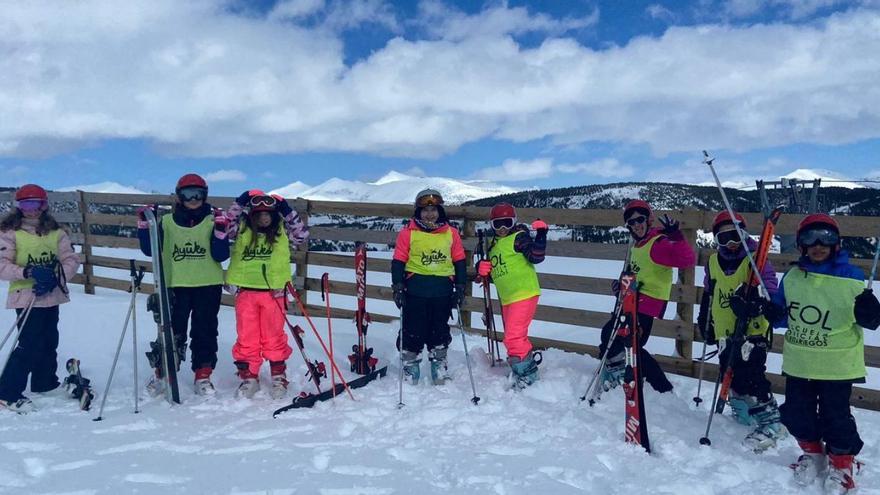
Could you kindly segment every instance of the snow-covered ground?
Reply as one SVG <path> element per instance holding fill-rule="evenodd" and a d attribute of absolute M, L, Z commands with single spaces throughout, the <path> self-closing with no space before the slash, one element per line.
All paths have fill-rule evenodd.
<path fill-rule="evenodd" d="M 480 405 L 470 404 L 471 392 L 460 335 L 454 335 L 449 364 L 454 380 L 443 387 L 404 387 L 405 408 L 399 409 L 394 324 L 373 324 L 368 337 L 382 363 L 390 363 L 388 377 L 355 391 L 356 402 L 344 397 L 272 419 L 272 411 L 290 400 L 272 401 L 264 390 L 252 401 L 232 399 L 237 384 L 230 352 L 235 337 L 233 308 L 223 307 L 220 314 L 220 358 L 214 380 L 219 395 L 207 400 L 192 395 L 189 362 L 180 374 L 183 405 L 169 406 L 164 400 L 142 397 L 139 414 L 133 414 L 133 364 L 130 334 L 124 346 L 102 421 L 94 423 L 130 297 L 123 292 L 100 289 L 91 297 L 74 285 L 71 303 L 61 309 L 59 362 L 75 356 L 99 393 L 92 412 L 79 411 L 75 402 L 64 397 L 31 395 L 40 411 L 27 416 L 0 413 L 0 493 L 317 493 L 326 494 L 443 493 L 551 494 L 564 493 L 630 493 L 747 494 L 820 493 L 818 486 L 802 491 L 792 483 L 787 465 L 799 454 L 793 439 L 784 440 L 779 448 L 758 456 L 741 448 L 738 442 L 748 431 L 728 418 L 715 418 L 711 448 L 697 445 L 706 424 L 706 406 L 695 408 L 696 380 L 670 375 L 676 391 L 662 396 L 646 387 L 646 404 L 653 454 L 623 443 L 623 402 L 620 390 L 611 391 L 592 409 L 578 399 L 597 360 L 557 350 L 545 351 L 541 382 L 520 393 L 507 390 L 503 370 L 487 366 L 484 339 L 468 338 Z M 868 463 L 857 480 L 863 493 L 880 493 L 880 476 L 875 468 L 880 452 L 880 413 L 853 410 L 866 446 L 860 457 Z M 148 370 L 142 354 L 156 331 L 142 294 L 138 298 L 138 369 L 142 383 Z M 606 311 L 611 298 L 547 291 L 544 302 Z M 617 269 L 614 262 L 569 263 L 549 262 L 543 269 L 612 277 Z M 356 337 L 351 321 L 333 320 L 338 367 L 348 372 L 344 356 Z M 534 334 L 589 342 L 596 332 L 569 326 L 539 326 Z M 290 357 L 292 391 L 310 390 L 299 356 Z M 319 357 L 320 347 L 309 330 L 305 343 L 313 358 Z M 13 322 L 13 311 L 0 312 L 0 327 L 5 331 Z M 353 309 L 353 299 L 333 295 L 333 305 Z M 328 270 L 335 280 L 349 280 L 350 270 Z M 370 284 L 387 284 L 387 275 L 370 273 Z M 371 310 L 390 313 L 389 303 L 370 302 Z M 99 275 L 126 278 L 124 271 L 100 270 Z M 116 250 L 99 254 L 132 255 L 131 251 Z M 326 332 L 326 320 L 316 319 L 320 331 Z M 704 383 L 703 398 L 709 400 L 708 386 Z M 302 318 L 291 319 L 308 329 Z M 324 270 L 314 266 L 313 278 Z"/>

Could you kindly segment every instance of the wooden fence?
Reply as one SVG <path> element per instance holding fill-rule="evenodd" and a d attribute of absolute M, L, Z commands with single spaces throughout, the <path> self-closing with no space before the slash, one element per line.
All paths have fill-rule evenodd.
<path fill-rule="evenodd" d="M 137 227 L 134 214 L 100 213 L 99 205 L 172 204 L 172 196 L 76 192 L 50 193 L 54 214 L 58 220 L 70 226 L 74 243 L 82 246 L 83 271 L 70 282 L 84 285 L 85 293 L 94 293 L 95 287 L 128 290 L 129 280 L 95 276 L 94 267 L 128 270 L 128 259 L 94 255 L 94 247 L 139 248 L 136 238 L 95 234 L 96 226 Z M 703 289 L 695 285 L 695 269 L 678 270 L 678 279 L 673 287 L 671 301 L 676 303 L 676 318 L 656 322 L 651 334 L 675 340 L 673 355 L 656 355 L 657 360 L 666 371 L 695 378 L 698 370 L 693 343 L 702 341 L 693 323 L 695 307 L 699 305 Z M 290 201 L 306 223 L 310 217 L 341 215 L 391 220 L 399 225 L 413 213 L 410 205 L 316 201 L 297 199 Z M 621 226 L 619 210 L 547 209 L 520 208 L 517 212 L 521 219 L 541 218 L 552 225 L 611 227 Z M 352 258 L 302 248 L 293 253 L 296 285 L 305 299 L 308 290 L 321 291 L 320 277 L 308 276 L 308 265 L 352 269 Z M 599 260 L 624 260 L 626 246 L 607 244 L 557 240 L 548 242 L 547 255 Z M 312 240 L 355 242 L 360 241 L 376 244 L 394 244 L 397 230 L 368 230 L 364 228 L 312 225 L 310 229 Z M 538 306 L 535 320 L 587 327 L 596 332 L 609 318 L 608 312 L 543 305 Z M 584 294 L 608 295 L 610 279 L 606 278 L 542 273 L 539 277 L 541 288 Z M 450 206 L 445 209 L 449 217 L 460 225 L 469 260 L 476 242 L 476 226 L 488 218 L 488 207 Z M 679 220 L 685 237 L 696 247 L 697 229 L 710 230 L 714 212 L 695 210 L 664 211 Z M 880 229 L 880 217 L 838 217 L 842 233 L 850 237 L 875 237 Z M 597 346 L 533 337 L 533 343 L 540 348 L 554 348 L 597 356 Z M 462 317 L 467 330 L 485 336 L 485 330 L 471 321 L 471 312 L 482 312 L 482 299 L 471 296 L 472 285 L 468 283 L 468 293 Z M 857 407 L 880 410 L 880 391 L 856 386 L 851 401 Z M 777 227 L 777 234 L 794 234 L 800 216 L 784 214 Z M 392 290 L 387 286 L 367 285 L 367 298 L 392 301 Z M 355 297 L 354 283 L 334 281 L 330 285 L 330 293 Z M 880 368 L 880 346 L 866 346 L 866 362 L 869 368 Z M 372 257 L 368 265 L 370 272 L 390 273 L 391 261 Z M 780 272 L 797 258 L 791 254 L 776 254 L 769 257 Z M 769 374 L 775 392 L 784 392 L 784 378 L 776 374 Z M 373 321 L 390 322 L 397 316 L 370 311 Z M 331 312 L 334 317 L 351 318 L 355 311 L 336 308 Z M 783 335 L 776 333 L 771 352 L 782 352 Z M 234 198 L 211 197 L 213 205 L 226 207 Z M 760 214 L 744 214 L 749 225 L 760 225 Z M 698 264 L 704 266 L 712 250 L 700 249 Z M 869 272 L 871 259 L 856 259 L 852 262 Z M 718 366 L 707 362 L 705 377 L 715 377 Z M 309 312 L 324 311 L 324 306 L 311 304 L 306 301 Z M 9 201 L 10 192 L 0 193 L 0 202 Z M 151 272 L 150 263 L 138 261 L 138 265 Z M 224 304 L 231 305 L 233 299 L 224 295 Z M 144 292 L 152 292 L 152 286 L 145 283 Z M 500 315 L 500 307 L 495 300 L 495 313 Z"/>

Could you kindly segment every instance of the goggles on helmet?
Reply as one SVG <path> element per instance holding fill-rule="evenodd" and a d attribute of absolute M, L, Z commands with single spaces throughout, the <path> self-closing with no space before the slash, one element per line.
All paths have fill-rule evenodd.
<path fill-rule="evenodd" d="M 207 198 L 207 192 L 204 188 L 193 186 L 185 187 L 179 190 L 178 195 L 183 202 L 196 200 L 203 201 Z"/>
<path fill-rule="evenodd" d="M 45 200 L 39 199 L 25 199 L 16 201 L 16 207 L 25 212 L 34 212 L 39 210 L 45 207 L 47 203 Z"/>
<path fill-rule="evenodd" d="M 644 223 L 648 220 L 646 216 L 636 216 L 626 220 L 626 225 L 630 227 L 634 227 L 636 225 Z"/>
<path fill-rule="evenodd" d="M 804 231 L 799 234 L 797 240 L 799 245 L 803 247 L 811 247 L 817 244 L 824 246 L 831 247 L 837 246 L 840 241 L 840 237 L 838 233 L 831 229 L 821 228 L 823 229 L 813 229 Z"/>
<path fill-rule="evenodd" d="M 722 246 L 729 246 L 733 244 L 741 243 L 741 240 L 737 231 L 735 230 L 729 230 L 727 231 L 722 231 L 715 235 L 716 242 Z"/>
<path fill-rule="evenodd" d="M 249 203 L 251 207 L 265 207 L 274 208 L 277 202 L 277 201 L 274 197 L 265 195 L 259 195 L 251 198 Z"/>
<path fill-rule="evenodd" d="M 416 204 L 418 207 L 433 206 L 440 206 L 444 204 L 443 200 L 441 196 L 432 194 L 428 194 L 417 198 Z"/>
<path fill-rule="evenodd" d="M 491 221 L 493 229 L 497 230 L 502 228 L 506 228 L 508 229 L 512 228 L 515 222 L 515 219 L 510 217 L 503 218 L 496 218 Z"/>

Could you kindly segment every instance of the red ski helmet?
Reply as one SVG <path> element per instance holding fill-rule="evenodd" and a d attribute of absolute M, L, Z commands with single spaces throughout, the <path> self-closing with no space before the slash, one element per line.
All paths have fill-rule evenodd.
<path fill-rule="evenodd" d="M 48 196 L 46 190 L 40 186 L 35 184 L 27 184 L 20 187 L 16 192 L 14 197 L 15 201 L 30 199 L 36 199 L 46 201 L 48 201 Z"/>
<path fill-rule="evenodd" d="M 839 226 L 834 218 L 829 215 L 823 213 L 809 214 L 799 223 L 797 231 L 798 237 L 803 232 L 817 226 L 823 226 L 833 230 L 839 234 Z"/>
<path fill-rule="evenodd" d="M 200 176 L 194 173 L 190 173 L 182 176 L 178 181 L 176 187 L 176 192 L 178 192 L 182 189 L 188 187 L 196 187 L 205 189 L 207 191 L 208 187 L 206 181 Z"/>
<path fill-rule="evenodd" d="M 495 205 L 490 211 L 490 220 L 493 220 L 497 218 L 511 218 L 516 219 L 516 211 L 514 207 L 508 203 L 503 202 Z"/>
<path fill-rule="evenodd" d="M 832 253 L 836 253 L 840 245 L 840 235 L 839 226 L 834 218 L 829 215 L 821 213 L 807 215 L 799 224 L 796 236 L 797 244 L 801 249 L 802 254 L 806 255 L 808 247 L 819 243 L 832 248 Z"/>
<path fill-rule="evenodd" d="M 733 224 L 729 213 L 727 210 L 723 210 L 715 216 L 712 226 L 712 233 L 717 235 L 719 229 L 726 224 Z M 739 213 L 735 212 L 734 217 L 740 228 L 745 229 L 747 228 L 745 220 Z"/>
<path fill-rule="evenodd" d="M 628 202 L 623 209 L 623 217 L 625 221 L 633 210 L 643 213 L 647 218 L 647 224 L 649 227 L 653 224 L 654 218 L 653 211 L 650 205 L 645 201 L 637 199 Z"/>

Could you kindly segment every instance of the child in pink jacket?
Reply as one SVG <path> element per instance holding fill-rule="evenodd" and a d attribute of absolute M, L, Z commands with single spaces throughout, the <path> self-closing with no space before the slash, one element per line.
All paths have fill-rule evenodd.
<path fill-rule="evenodd" d="M 6 308 L 15 310 L 22 320 L 19 324 L 18 340 L 0 379 L 0 406 L 23 415 L 34 409 L 33 403 L 23 394 L 30 374 L 31 391 L 37 393 L 49 392 L 61 386 L 57 375 L 57 361 L 59 305 L 69 301 L 66 280 L 75 275 L 79 265 L 79 259 L 67 234 L 48 212 L 48 195 L 42 187 L 30 183 L 18 189 L 14 196 L 13 209 L 0 223 L 0 279 L 10 281 Z M 26 318 L 21 314 L 32 307 Z"/>

